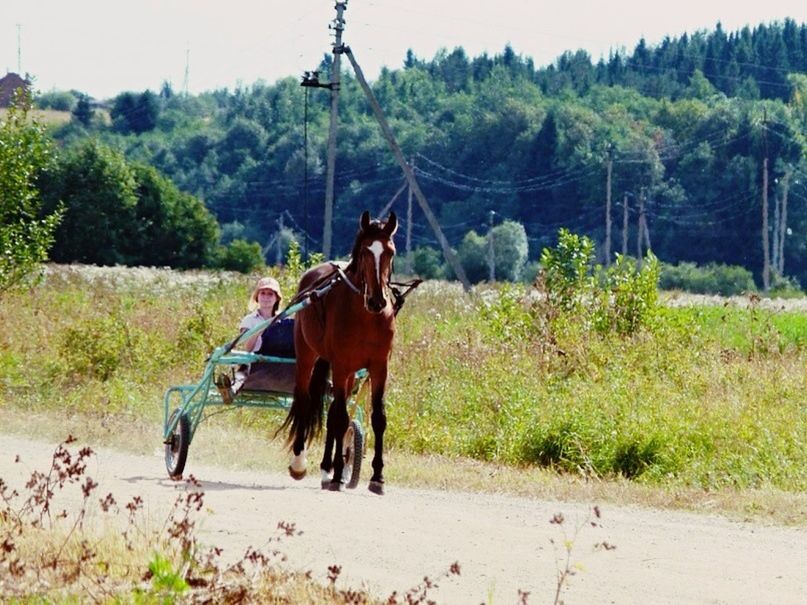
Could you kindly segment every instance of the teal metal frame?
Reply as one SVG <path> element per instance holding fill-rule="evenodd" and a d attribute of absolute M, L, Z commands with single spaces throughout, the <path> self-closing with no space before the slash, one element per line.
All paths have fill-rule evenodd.
<path fill-rule="evenodd" d="M 332 281 L 307 296 L 301 301 L 291 305 L 275 316 L 262 322 L 241 334 L 234 340 L 214 349 L 207 361 L 201 380 L 195 384 L 172 386 L 166 391 L 163 400 L 164 413 L 163 420 L 163 442 L 167 444 L 171 435 L 175 432 L 181 416 L 186 415 L 190 424 L 189 447 L 199 425 L 206 417 L 204 413 L 208 405 L 219 405 L 233 409 L 245 407 L 288 410 L 294 397 L 291 393 L 268 391 L 245 391 L 238 393 L 230 404 L 225 404 L 214 383 L 214 376 L 219 367 L 230 367 L 259 362 L 286 363 L 295 363 L 295 359 L 262 355 L 234 349 L 239 343 L 264 330 L 276 321 L 292 315 L 326 293 L 336 281 Z M 366 380 L 369 372 L 365 369 L 357 371 L 353 390 L 349 397 L 351 417 L 357 420 L 360 426 L 364 426 L 364 409 L 356 400 L 356 396 Z M 169 415 L 173 399 L 179 398 L 174 410 L 179 409 L 179 414 Z M 330 404 L 330 396 L 325 407 Z"/>

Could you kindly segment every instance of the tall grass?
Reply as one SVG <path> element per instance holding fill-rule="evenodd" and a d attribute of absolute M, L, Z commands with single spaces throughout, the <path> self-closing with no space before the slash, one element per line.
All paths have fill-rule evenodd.
<path fill-rule="evenodd" d="M 773 487 L 794 492 L 807 489 L 807 408 L 804 401 L 807 321 L 802 314 L 727 307 L 663 308 L 648 327 L 627 336 L 590 329 L 584 317 L 548 317 L 540 297 L 527 288 L 508 286 L 484 288 L 471 298 L 447 282 L 427 282 L 413 294 L 400 314 L 388 390 L 388 446 L 417 453 L 464 456 L 518 466 L 537 465 L 590 477 L 624 477 L 651 485 L 721 488 Z M 27 292 L 11 294 L 0 300 L 0 407 L 81 416 L 94 423 L 157 425 L 161 420 L 163 391 L 170 385 L 198 380 L 209 349 L 232 338 L 254 278 L 223 274 L 110 270 L 106 276 L 53 266 L 42 284 Z M 277 428 L 278 415 L 247 411 L 221 419 L 266 434 Z M 288 298 L 294 276 L 281 274 Z"/>

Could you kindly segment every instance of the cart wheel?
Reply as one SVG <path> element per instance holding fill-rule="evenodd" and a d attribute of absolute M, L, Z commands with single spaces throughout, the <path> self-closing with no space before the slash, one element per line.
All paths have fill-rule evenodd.
<path fill-rule="evenodd" d="M 364 448 L 364 436 L 360 425 L 356 420 L 352 420 L 347 429 L 344 436 L 343 445 L 344 471 L 343 469 L 344 480 L 347 488 L 353 489 L 358 485 L 360 478 L 361 465 Z"/>
<path fill-rule="evenodd" d="M 180 409 L 175 409 L 168 421 L 169 426 L 178 414 L 179 420 L 173 432 L 166 438 L 165 449 L 165 458 L 166 468 L 171 479 L 178 480 L 182 479 L 182 477 L 187 458 L 190 441 L 190 423 L 187 414 L 183 414 Z"/>

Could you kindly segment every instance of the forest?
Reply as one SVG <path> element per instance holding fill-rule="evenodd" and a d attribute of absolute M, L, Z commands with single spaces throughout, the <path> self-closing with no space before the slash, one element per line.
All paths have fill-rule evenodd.
<path fill-rule="evenodd" d="M 664 263 L 723 264 L 747 268 L 761 287 L 766 255 L 772 279 L 807 285 L 807 25 L 788 20 L 727 33 L 721 28 L 668 39 L 653 47 L 641 40 L 633 50 L 616 52 L 596 62 L 584 51 L 566 52 L 552 65 L 540 67 L 508 46 L 500 54 L 469 57 L 462 48 L 445 49 L 429 60 L 408 52 L 399 69 L 385 69 L 371 85 L 440 225 L 474 281 L 487 277 L 479 253 L 491 228 L 515 233 L 520 265 L 506 277 L 519 279 L 563 228 L 593 238 L 600 262 L 612 261 L 616 252 L 636 256 L 650 249 Z M 35 98 L 38 106 L 72 110 L 72 121 L 51 131 L 60 149 L 59 162 L 74 162 L 72 171 L 51 170 L 42 189 L 46 209 L 65 203 L 64 219 L 56 234 L 55 257 L 62 261 L 188 266 L 210 264 L 223 245 L 251 246 L 273 263 L 292 237 L 310 251 L 321 249 L 330 92 L 301 86 L 299 77 L 291 76 L 273 83 L 259 82 L 240 88 L 187 96 L 165 83 L 160 91 L 125 92 L 102 104 L 77 91 L 44 93 Z M 94 257 L 71 233 L 71 195 L 63 180 L 76 172 L 80 156 L 116 162 L 133 173 L 135 197 L 141 182 L 151 183 L 150 190 L 172 187 L 173 208 L 188 195 L 204 205 L 177 215 L 192 217 L 187 233 L 201 229 L 193 253 L 155 253 L 170 244 L 163 233 L 151 237 L 141 224 L 137 249 Z M 346 255 L 361 210 L 379 213 L 405 182 L 350 67 L 342 71 L 334 217 L 334 254 Z M 403 220 L 401 234 L 410 231 L 412 256 L 438 262 L 438 240 L 415 203 L 410 226 L 405 192 L 391 206 Z M 319 66 L 319 81 L 328 82 L 332 56 L 326 55 Z M 96 219 L 85 201 L 79 223 L 86 225 Z M 606 206 L 610 197 L 611 243 L 606 242 Z M 204 217 L 204 207 L 216 218 L 218 228 Z M 400 235 L 399 254 L 409 253 Z"/>

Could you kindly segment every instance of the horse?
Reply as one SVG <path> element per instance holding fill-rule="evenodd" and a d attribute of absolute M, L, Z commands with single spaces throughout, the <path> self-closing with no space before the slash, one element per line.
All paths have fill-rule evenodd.
<path fill-rule="evenodd" d="M 350 421 L 347 410 L 347 398 L 354 386 L 355 373 L 365 367 L 369 374 L 372 404 L 371 423 L 374 434 L 373 474 L 368 486 L 370 491 L 379 495 L 384 494 L 383 461 L 383 441 L 386 424 L 384 396 L 390 355 L 395 331 L 395 314 L 390 288 L 393 259 L 396 251 L 393 237 L 399 225 L 395 213 L 391 212 L 387 220 L 371 220 L 369 212 L 365 210 L 360 218 L 349 264 L 322 263 L 304 272 L 299 284 L 298 296 L 315 289 L 339 271 L 342 277 L 323 297 L 297 312 L 294 329 L 296 360 L 295 386 L 292 404 L 280 431 L 289 430 L 287 442 L 294 454 L 288 471 L 294 479 L 302 479 L 306 473 L 305 446 L 321 432 L 323 403 L 329 369 L 331 371 L 333 399 L 328 410 L 324 454 L 320 465 L 323 489 L 341 491 L 344 462 L 342 454 L 343 438 Z"/>

